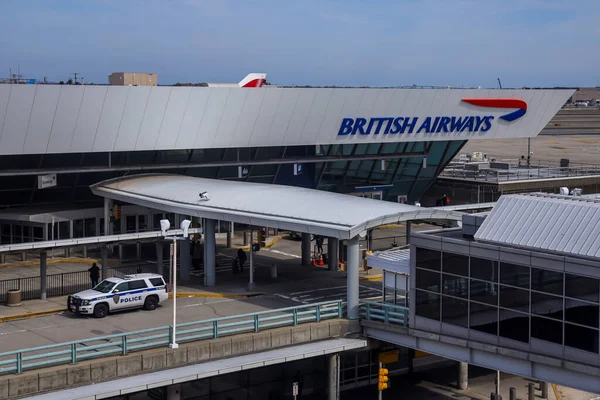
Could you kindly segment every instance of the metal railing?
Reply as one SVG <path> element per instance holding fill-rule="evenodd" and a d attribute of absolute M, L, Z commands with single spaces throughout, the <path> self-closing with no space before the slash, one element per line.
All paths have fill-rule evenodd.
<path fill-rule="evenodd" d="M 146 349 L 166 346 L 171 342 L 172 325 L 92 338 L 0 353 L 0 374 L 13 373 L 21 374 L 23 371 L 63 364 L 74 364 L 80 361 L 113 355 L 126 355 L 131 352 Z M 200 321 L 177 324 L 177 339 L 178 343 L 217 338 L 240 333 L 257 332 L 264 329 L 288 326 L 296 326 L 302 323 L 343 318 L 343 301 L 331 301 L 312 304 Z"/>
<path fill-rule="evenodd" d="M 64 273 L 47 275 L 47 285 L 46 292 L 48 297 L 60 296 L 67 295 L 91 288 L 91 282 L 88 270 Z M 0 280 L 0 303 L 7 303 L 7 290 L 21 290 L 21 300 L 39 299 L 41 295 L 41 279 L 39 275 L 33 277 L 26 277 L 4 280 Z M 142 272 L 155 272 L 156 265 L 146 264 L 136 264 L 126 266 L 112 267 L 108 269 L 108 276 L 102 278 L 112 277 L 116 275 L 132 274 L 137 272 L 141 269 Z"/>
<path fill-rule="evenodd" d="M 394 305 L 396 304 L 367 301 L 360 300 L 359 315 L 363 319 L 406 327 L 409 327 L 409 308 L 404 306 Z"/>
<path fill-rule="evenodd" d="M 520 165 L 514 165 L 511 161 L 508 169 L 466 169 L 464 164 L 457 164 L 446 167 L 439 175 L 440 178 L 454 178 L 495 183 L 526 180 L 565 178 L 587 176 L 600 175 L 600 165 L 583 165 L 565 167 L 561 167 L 555 164 L 543 162 L 531 163 L 529 169 L 522 161 Z"/>

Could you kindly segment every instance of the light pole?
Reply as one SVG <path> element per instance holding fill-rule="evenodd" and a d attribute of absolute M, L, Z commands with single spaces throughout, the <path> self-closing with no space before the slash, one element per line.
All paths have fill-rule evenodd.
<path fill-rule="evenodd" d="M 188 231 L 191 221 L 186 219 L 181 222 L 180 227 L 183 231 L 183 233 L 181 237 L 173 235 L 169 236 L 167 231 L 170 227 L 170 220 L 164 219 L 160 221 L 162 235 L 163 235 L 165 239 L 171 239 L 173 242 L 173 250 L 171 274 L 173 297 L 172 324 L 172 329 L 171 342 L 168 346 L 172 349 L 175 349 L 179 347 L 176 341 L 176 313 L 177 309 L 176 302 L 177 296 L 176 281 L 177 259 L 177 240 L 186 240 L 188 237 Z"/>

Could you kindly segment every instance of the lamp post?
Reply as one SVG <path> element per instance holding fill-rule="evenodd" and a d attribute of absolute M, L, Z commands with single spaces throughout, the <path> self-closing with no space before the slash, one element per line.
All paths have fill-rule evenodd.
<path fill-rule="evenodd" d="M 186 240 L 188 237 L 188 231 L 191 221 L 186 219 L 181 222 L 180 227 L 183 232 L 181 237 L 173 235 L 171 236 L 168 235 L 168 230 L 170 227 L 170 221 L 166 219 L 160 220 L 161 231 L 165 239 L 169 239 L 173 241 L 173 249 L 171 275 L 173 295 L 172 325 L 171 343 L 168 345 L 172 349 L 176 349 L 179 347 L 176 341 L 176 320 L 177 304 L 176 306 L 177 298 L 176 280 L 177 260 L 177 240 Z"/>

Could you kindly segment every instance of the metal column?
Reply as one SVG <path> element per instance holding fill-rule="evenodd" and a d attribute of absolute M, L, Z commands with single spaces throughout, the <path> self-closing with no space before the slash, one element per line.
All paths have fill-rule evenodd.
<path fill-rule="evenodd" d="M 104 235 L 110 235 L 110 202 L 111 202 L 108 198 L 104 198 Z"/>
<path fill-rule="evenodd" d="M 327 362 L 328 372 L 328 400 L 339 400 L 339 380 L 340 375 L 339 364 L 339 353 L 335 353 L 328 356 Z"/>
<path fill-rule="evenodd" d="M 191 278 L 190 274 L 191 264 L 191 243 L 188 237 L 180 241 L 180 245 L 176 246 L 179 248 L 179 266 L 180 276 L 179 276 L 182 281 L 189 281 Z"/>
<path fill-rule="evenodd" d="M 104 279 L 108 278 L 108 247 L 106 246 L 102 246 L 101 249 L 101 255 L 102 275 L 102 279 Z"/>
<path fill-rule="evenodd" d="M 163 248 L 164 250 L 163 242 L 159 241 L 156 244 L 156 262 L 157 264 L 156 269 L 156 273 L 160 275 L 164 275 L 163 266 L 164 261 L 163 260 Z"/>
<path fill-rule="evenodd" d="M 338 265 L 338 239 L 333 237 L 329 237 L 328 240 L 328 267 L 329 271 L 337 271 Z"/>
<path fill-rule="evenodd" d="M 302 256 L 301 261 L 302 265 L 310 265 L 311 263 L 311 251 L 310 247 L 311 247 L 310 233 L 302 233 L 301 252 Z"/>
<path fill-rule="evenodd" d="M 40 287 L 41 289 L 40 294 L 40 298 L 45 301 L 47 297 L 47 252 L 43 250 L 40 254 Z"/>
<path fill-rule="evenodd" d="M 458 385 L 457 385 L 459 390 L 466 390 L 468 387 L 468 364 L 463 362 L 459 362 L 458 369 L 458 380 L 457 378 Z"/>
<path fill-rule="evenodd" d="M 355 237 L 347 241 L 347 317 L 350 319 L 357 319 L 359 316 L 359 261 L 360 257 L 359 250 L 359 237 L 355 235 Z"/>
<path fill-rule="evenodd" d="M 406 221 L 406 244 L 410 244 L 411 226 L 411 221 Z"/>
<path fill-rule="evenodd" d="M 204 285 L 210 287 L 215 286 L 215 262 L 216 264 L 215 256 L 216 245 L 215 238 L 215 220 L 209 219 L 205 219 L 204 226 L 204 252 L 205 256 L 204 273 L 205 271 L 204 280 Z"/>

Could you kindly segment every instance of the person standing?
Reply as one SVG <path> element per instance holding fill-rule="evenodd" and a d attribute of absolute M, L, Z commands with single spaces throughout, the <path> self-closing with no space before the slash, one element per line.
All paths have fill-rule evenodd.
<path fill-rule="evenodd" d="M 243 267 L 247 257 L 243 249 L 241 248 L 240 248 L 237 253 L 238 263 L 240 271 L 241 272 L 243 272 Z"/>
<path fill-rule="evenodd" d="M 98 285 L 99 277 L 99 272 L 100 270 L 96 263 L 93 263 L 92 267 L 88 269 L 89 274 L 90 272 L 90 277 L 92 284 L 92 288 L 93 288 Z"/>

